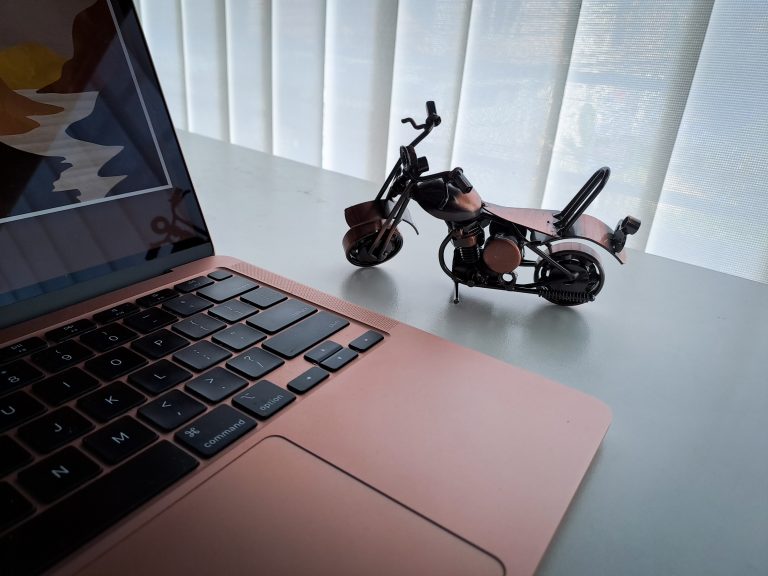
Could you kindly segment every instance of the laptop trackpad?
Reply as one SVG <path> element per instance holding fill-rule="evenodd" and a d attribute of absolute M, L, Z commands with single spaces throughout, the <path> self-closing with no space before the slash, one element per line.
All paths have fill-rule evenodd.
<path fill-rule="evenodd" d="M 489 555 L 283 438 L 268 437 L 213 477 L 88 566 L 84 573 L 139 574 L 147 573 L 311 575 L 425 575 L 498 575 L 504 572 L 500 563 Z"/>

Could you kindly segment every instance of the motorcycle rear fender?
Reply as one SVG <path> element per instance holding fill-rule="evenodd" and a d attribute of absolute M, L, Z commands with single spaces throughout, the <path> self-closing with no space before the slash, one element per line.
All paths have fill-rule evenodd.
<path fill-rule="evenodd" d="M 345 209 L 345 220 L 350 228 L 370 222 L 381 221 L 386 220 L 397 202 L 393 200 L 373 200 L 350 206 Z M 418 235 L 418 230 L 413 222 L 412 218 L 408 209 L 406 208 L 403 215 L 402 220 L 411 226 Z"/>
<path fill-rule="evenodd" d="M 554 226 L 556 219 L 557 210 L 518 208 L 506 207 L 489 203 L 484 203 L 484 210 L 502 224 L 505 222 L 511 224 L 519 225 L 549 237 L 553 240 L 572 239 L 580 239 L 589 241 L 601 247 L 611 254 L 623 265 L 626 261 L 626 251 L 615 252 L 613 248 L 613 231 L 607 224 L 592 216 L 585 214 L 581 215 L 569 229 L 561 233 Z"/>

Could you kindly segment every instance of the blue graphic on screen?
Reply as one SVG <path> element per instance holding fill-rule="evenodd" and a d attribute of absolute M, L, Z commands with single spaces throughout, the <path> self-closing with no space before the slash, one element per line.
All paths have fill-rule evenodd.
<path fill-rule="evenodd" d="M 169 189 L 169 177 L 111 9 L 105 0 L 60 3 L 56 0 L 26 0 L 17 4 L 12 19 L 19 21 L 0 24 L 0 191 L 0 223 L 122 197 Z M 53 18 L 60 25 L 47 27 L 45 15 Z M 24 36 L 14 40 L 13 29 L 23 30 Z M 61 26 L 61 21 L 70 22 L 70 26 Z M 39 21 L 38 27 L 29 23 Z"/>

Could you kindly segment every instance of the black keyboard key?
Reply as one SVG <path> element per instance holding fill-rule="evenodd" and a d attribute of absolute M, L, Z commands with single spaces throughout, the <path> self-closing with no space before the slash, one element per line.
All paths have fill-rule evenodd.
<path fill-rule="evenodd" d="M 272 337 L 264 343 L 263 347 L 286 358 L 294 358 L 314 345 L 349 325 L 348 321 L 340 317 L 325 311 L 320 312 Z"/>
<path fill-rule="evenodd" d="M 81 319 L 64 326 L 46 332 L 45 337 L 54 342 L 61 342 L 94 329 L 96 325 L 92 320 L 86 319 Z"/>
<path fill-rule="evenodd" d="M 100 324 L 104 324 L 112 322 L 116 320 L 124 318 L 140 310 L 139 306 L 131 302 L 127 302 L 113 307 L 95 314 L 92 319 Z"/>
<path fill-rule="evenodd" d="M 174 324 L 173 329 L 187 337 L 193 339 L 199 339 L 207 336 L 227 326 L 227 324 L 204 313 L 200 313 Z"/>
<path fill-rule="evenodd" d="M 113 422 L 82 440 L 85 448 L 95 455 L 106 464 L 117 464 L 155 441 L 158 435 L 128 415 Z"/>
<path fill-rule="evenodd" d="M 314 366 L 299 376 L 290 381 L 287 385 L 287 388 L 293 392 L 301 394 L 305 393 L 324 380 L 329 377 L 329 373 L 321 368 Z"/>
<path fill-rule="evenodd" d="M 83 335 L 80 339 L 81 343 L 85 344 L 99 352 L 105 352 L 132 340 L 137 336 L 137 333 L 118 323 L 114 323 L 95 330 Z"/>
<path fill-rule="evenodd" d="M 257 422 L 242 413 L 225 404 L 217 407 L 178 431 L 174 437 L 179 442 L 203 457 L 208 458 L 213 456 L 255 427 Z"/>
<path fill-rule="evenodd" d="M 39 462 L 19 472 L 18 481 L 34 498 L 43 503 L 49 503 L 54 501 L 100 473 L 100 467 L 76 448 L 69 446 Z"/>
<path fill-rule="evenodd" d="M 20 521 L 34 512 L 34 506 L 21 495 L 15 488 L 4 482 L 0 483 L 0 532 Z"/>
<path fill-rule="evenodd" d="M 234 276 L 199 290 L 197 294 L 215 302 L 220 303 L 240 295 L 253 289 L 258 287 L 257 283 L 242 277 Z"/>
<path fill-rule="evenodd" d="M 192 374 L 174 363 L 167 360 L 160 360 L 130 375 L 128 379 L 130 383 L 153 395 L 163 392 L 190 378 Z"/>
<path fill-rule="evenodd" d="M 3 570 L 11 574 L 40 572 L 49 567 L 162 491 L 193 470 L 199 464 L 194 458 L 179 448 L 166 441 L 162 441 L 145 450 L 130 460 L 47 509 L 37 516 L 0 537 L 0 556 L 3 560 Z"/>
<path fill-rule="evenodd" d="M 189 341 L 182 337 L 166 329 L 161 329 L 132 343 L 132 348 L 138 351 L 152 359 L 159 359 L 188 345 Z"/>
<path fill-rule="evenodd" d="M 210 273 L 208 277 L 218 281 L 226 279 L 232 277 L 232 273 L 225 270 L 217 270 Z"/>
<path fill-rule="evenodd" d="M 161 290 L 137 299 L 136 302 L 140 307 L 149 308 L 158 305 L 177 296 L 178 294 L 175 290 L 168 288 Z"/>
<path fill-rule="evenodd" d="M 32 386 L 32 392 L 51 406 L 58 406 L 98 386 L 98 381 L 93 377 L 89 375 L 79 368 L 71 368 Z"/>
<path fill-rule="evenodd" d="M 32 460 L 31 454 L 6 434 L 0 437 L 0 477 L 4 476 L 9 473 L 21 467 Z"/>
<path fill-rule="evenodd" d="M 184 365 L 196 371 L 203 371 L 232 356 L 232 353 L 218 346 L 207 341 L 201 341 L 174 354 L 173 358 Z"/>
<path fill-rule="evenodd" d="M 19 438 L 25 443 L 39 453 L 46 454 L 89 432 L 94 427 L 91 422 L 69 407 L 63 407 L 59 409 L 20 427 L 18 431 Z"/>
<path fill-rule="evenodd" d="M 349 343 L 349 348 L 350 348 L 358 352 L 365 352 L 378 343 L 383 340 L 384 336 L 379 333 L 372 330 L 371 329 Z"/>
<path fill-rule="evenodd" d="M 133 315 L 123 321 L 125 325 L 144 334 L 146 334 L 168 325 L 177 320 L 176 316 L 159 308 L 151 308 Z"/>
<path fill-rule="evenodd" d="M 270 334 L 272 334 L 286 327 L 299 321 L 315 312 L 316 308 L 297 300 L 290 299 L 247 320 L 247 324 Z"/>
<path fill-rule="evenodd" d="M 48 345 L 40 338 L 32 337 L 0 349 L 0 365 L 38 350 L 45 348 Z"/>
<path fill-rule="evenodd" d="M 287 299 L 287 296 L 277 291 L 267 287 L 261 287 L 242 296 L 242 300 L 259 308 L 264 309 L 272 306 Z"/>
<path fill-rule="evenodd" d="M 211 402 L 218 402 L 247 385 L 247 381 L 237 376 L 224 368 L 218 367 L 185 384 L 186 389 Z"/>
<path fill-rule="evenodd" d="M 145 420 L 162 430 L 169 431 L 183 424 L 199 414 L 205 411 L 205 405 L 178 390 L 173 390 L 138 409 L 138 415 Z"/>
<path fill-rule="evenodd" d="M 227 362 L 226 366 L 251 379 L 256 379 L 265 375 L 283 364 L 284 360 L 266 351 L 257 347 L 249 350 L 239 355 Z"/>
<path fill-rule="evenodd" d="M 121 382 L 114 382 L 78 400 L 77 407 L 91 417 L 101 422 L 105 422 L 120 415 L 143 402 L 146 398 L 132 388 Z"/>
<path fill-rule="evenodd" d="M 207 277 L 203 276 L 197 277 L 175 285 L 174 288 L 178 291 L 184 293 L 189 293 L 209 285 L 213 284 L 213 280 Z"/>
<path fill-rule="evenodd" d="M 332 372 L 336 371 L 340 369 L 356 358 L 359 354 L 348 348 L 342 348 L 341 350 L 335 353 L 320 363 L 321 367 Z"/>
<path fill-rule="evenodd" d="M 121 347 L 86 362 L 84 368 L 104 381 L 110 381 L 121 377 L 146 364 L 147 360 L 143 357 L 125 347 Z"/>
<path fill-rule="evenodd" d="M 216 306 L 209 311 L 209 314 L 231 323 L 237 322 L 258 312 L 257 308 L 240 300 L 234 299 Z"/>
<path fill-rule="evenodd" d="M 295 400 L 295 395 L 280 387 L 266 380 L 261 380 L 237 396 L 233 400 L 233 404 L 259 419 L 265 419 L 271 416 Z"/>
<path fill-rule="evenodd" d="M 253 345 L 266 338 L 266 334 L 244 324 L 236 324 L 220 332 L 213 337 L 213 341 L 226 346 L 236 351 L 241 351 Z"/>
<path fill-rule="evenodd" d="M 44 411 L 44 406 L 39 402 L 24 392 L 18 391 L 0 399 L 0 433 L 17 425 L 18 425 Z"/>
<path fill-rule="evenodd" d="M 44 374 L 23 360 L 19 360 L 10 364 L 0 367 L 0 395 L 4 394 L 13 390 L 32 383 L 42 378 Z"/>
<path fill-rule="evenodd" d="M 191 294 L 187 294 L 166 302 L 163 306 L 166 309 L 182 317 L 187 317 L 210 308 L 213 304 L 209 301 Z"/>
<path fill-rule="evenodd" d="M 328 340 L 319 345 L 304 355 L 304 358 L 309 361 L 318 364 L 327 358 L 332 354 L 341 350 L 342 346 L 335 342 L 330 340 Z"/>
<path fill-rule="evenodd" d="M 31 355 L 32 362 L 49 372 L 57 372 L 73 366 L 94 355 L 90 350 L 78 343 L 73 341 L 67 341 Z"/>

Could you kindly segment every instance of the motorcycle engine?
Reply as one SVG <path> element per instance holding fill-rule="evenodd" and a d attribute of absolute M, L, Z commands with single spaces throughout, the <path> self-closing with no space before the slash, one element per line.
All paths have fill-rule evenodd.
<path fill-rule="evenodd" d="M 510 273 L 518 267 L 522 261 L 522 252 L 516 238 L 496 233 L 485 244 L 482 254 L 482 258 L 485 265 L 492 271 L 500 275 Z"/>

